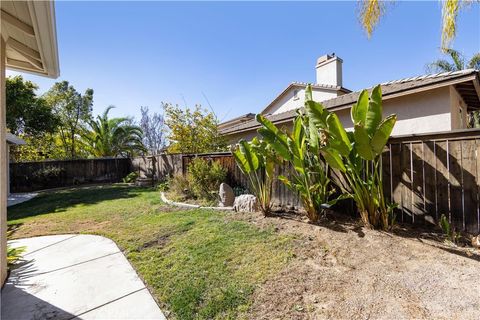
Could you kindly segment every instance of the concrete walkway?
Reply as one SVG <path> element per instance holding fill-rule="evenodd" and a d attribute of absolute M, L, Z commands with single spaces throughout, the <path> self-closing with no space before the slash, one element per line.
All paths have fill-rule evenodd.
<path fill-rule="evenodd" d="M 13 246 L 26 246 L 26 251 L 23 260 L 19 262 L 2 290 L 1 303 L 1 320 L 49 319 L 166 319 L 151 295 L 130 264 L 114 242 L 104 237 L 89 235 L 57 235 L 23 239 L 11 241 Z"/>
<path fill-rule="evenodd" d="M 7 205 L 8 206 L 12 206 L 29 200 L 37 196 L 39 194 L 37 193 L 14 193 L 9 195 L 8 194 Z"/>

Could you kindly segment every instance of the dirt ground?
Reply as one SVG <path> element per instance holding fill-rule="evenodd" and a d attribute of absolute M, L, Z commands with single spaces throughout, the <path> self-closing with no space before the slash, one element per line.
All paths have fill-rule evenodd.
<path fill-rule="evenodd" d="M 363 228 L 353 219 L 335 216 L 317 225 L 312 225 L 295 215 L 288 215 L 281 218 L 264 218 L 259 214 L 235 214 L 235 219 L 246 220 L 261 227 L 272 228 L 278 232 L 296 235 L 295 258 L 282 272 L 266 282 L 255 291 L 252 306 L 246 316 L 250 319 L 433 319 L 480 319 L 480 250 L 458 247 L 444 243 L 441 234 L 405 226 L 398 226 L 392 234 Z"/>

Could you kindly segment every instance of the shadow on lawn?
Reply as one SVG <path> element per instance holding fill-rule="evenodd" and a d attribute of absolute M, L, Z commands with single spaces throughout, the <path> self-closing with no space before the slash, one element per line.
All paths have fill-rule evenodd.
<path fill-rule="evenodd" d="M 69 208 L 79 205 L 87 206 L 110 200 L 122 199 L 135 197 L 142 193 L 152 190 L 149 188 L 143 188 L 124 185 L 97 185 L 42 192 L 36 197 L 31 200 L 12 206 L 8 208 L 8 219 L 12 220 L 46 214 L 65 211 Z"/>

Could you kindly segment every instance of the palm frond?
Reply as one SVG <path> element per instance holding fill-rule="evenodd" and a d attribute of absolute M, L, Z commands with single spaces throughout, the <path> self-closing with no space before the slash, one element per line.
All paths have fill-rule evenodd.
<path fill-rule="evenodd" d="M 446 54 L 450 56 L 455 66 L 456 70 L 463 70 L 465 67 L 465 61 L 464 57 L 459 51 L 449 48 L 444 48 L 443 51 Z"/>
<path fill-rule="evenodd" d="M 436 61 L 431 63 L 426 66 L 427 73 L 434 73 L 447 72 L 454 71 L 456 70 L 455 65 L 443 59 L 440 59 Z"/>
<path fill-rule="evenodd" d="M 376 26 L 379 22 L 384 13 L 385 6 L 385 2 L 381 0 L 360 0 L 360 12 L 359 16 L 360 22 L 362 26 L 365 30 L 369 38 L 370 38 Z"/>
<path fill-rule="evenodd" d="M 458 14 L 460 6 L 460 0 L 446 0 L 443 2 L 442 13 L 442 39 L 441 37 L 442 48 L 449 48 L 451 41 L 455 37 L 456 33 L 456 21 Z"/>
<path fill-rule="evenodd" d="M 475 69 L 480 70 L 480 53 L 477 53 L 470 59 L 468 63 L 467 68 L 471 68 Z"/>

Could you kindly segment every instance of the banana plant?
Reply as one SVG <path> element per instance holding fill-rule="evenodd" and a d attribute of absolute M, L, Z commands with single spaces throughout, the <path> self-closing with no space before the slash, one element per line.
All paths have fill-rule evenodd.
<path fill-rule="evenodd" d="M 298 193 L 310 222 L 317 222 L 324 214 L 324 210 L 334 204 L 339 198 L 331 200 L 328 199 L 336 192 L 331 186 L 331 181 L 328 175 L 328 165 L 323 161 L 319 152 L 321 143 L 321 136 L 318 129 L 312 124 L 313 119 L 302 113 L 298 112 L 293 124 L 293 128 L 291 132 L 283 132 L 270 121 L 262 115 L 258 114 L 255 119 L 263 126 L 257 131 L 263 138 L 275 151 L 283 161 L 287 161 L 293 164 L 294 170 L 289 177 L 279 175 L 278 179 L 294 192 Z"/>
<path fill-rule="evenodd" d="M 272 188 L 275 171 L 275 165 L 278 161 L 278 158 L 273 149 L 265 142 L 254 137 L 253 141 L 248 142 L 242 139 L 239 143 L 232 151 L 232 153 L 240 170 L 249 178 L 250 186 L 253 192 L 259 201 L 260 210 L 267 216 L 271 214 L 272 208 Z"/>
<path fill-rule="evenodd" d="M 354 132 L 347 132 L 335 114 L 328 111 L 320 104 L 311 100 L 311 87 L 307 88 L 306 112 L 313 120 L 317 128 L 326 138 L 321 149 L 322 154 L 331 167 L 336 169 L 343 173 L 348 186 L 342 186 L 343 192 L 353 198 L 356 204 L 362 220 L 366 226 L 376 228 L 389 229 L 394 221 L 393 212 L 395 205 L 389 204 L 385 197 L 383 190 L 381 155 L 390 136 L 396 122 L 396 115 L 391 115 L 383 119 L 381 86 L 375 86 L 369 98 L 367 90 L 363 90 L 359 96 L 357 103 L 351 108 L 351 116 L 354 127 Z"/>

